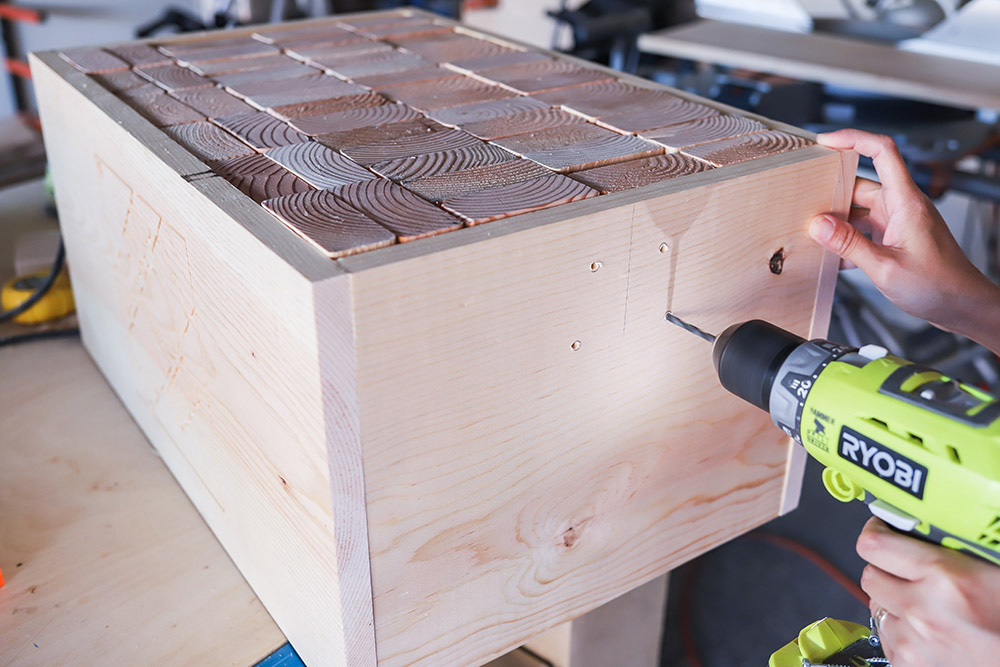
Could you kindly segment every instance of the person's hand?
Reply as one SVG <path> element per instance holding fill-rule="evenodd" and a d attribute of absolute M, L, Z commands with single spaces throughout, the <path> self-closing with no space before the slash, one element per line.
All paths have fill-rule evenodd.
<path fill-rule="evenodd" d="M 954 667 L 960 665 L 992 665 L 1000 663 L 1000 566 L 941 546 L 924 542 L 895 532 L 880 520 L 873 518 L 865 526 L 857 542 L 857 551 L 869 564 L 862 575 L 861 586 L 869 596 L 872 616 L 879 617 L 880 634 L 885 652 L 893 667 Z"/>
<path fill-rule="evenodd" d="M 1000 289 L 975 268 L 960 248 L 933 204 L 915 185 L 893 141 L 889 137 L 848 129 L 817 136 L 818 143 L 834 149 L 851 150 L 872 158 L 882 184 L 859 178 L 854 186 L 851 222 L 826 214 L 812 220 L 808 232 L 817 243 L 841 256 L 845 267 L 856 266 L 866 273 L 880 291 L 901 309 L 947 330 L 966 335 L 996 351 L 1000 350 Z"/>

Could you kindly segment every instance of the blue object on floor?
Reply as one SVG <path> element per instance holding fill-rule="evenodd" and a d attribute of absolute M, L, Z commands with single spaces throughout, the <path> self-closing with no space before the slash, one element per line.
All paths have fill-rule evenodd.
<path fill-rule="evenodd" d="M 255 667 L 305 667 L 304 663 L 291 646 L 287 643 L 259 662 Z"/>

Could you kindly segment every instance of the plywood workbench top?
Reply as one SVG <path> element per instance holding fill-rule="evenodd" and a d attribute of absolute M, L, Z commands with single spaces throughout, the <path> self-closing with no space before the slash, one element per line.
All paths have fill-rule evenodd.
<path fill-rule="evenodd" d="M 252 665 L 285 643 L 285 639 L 231 561 L 77 341 L 52 341 L 0 349 L 0 434 L 0 565 L 7 583 L 0 590 L 0 665 Z"/>

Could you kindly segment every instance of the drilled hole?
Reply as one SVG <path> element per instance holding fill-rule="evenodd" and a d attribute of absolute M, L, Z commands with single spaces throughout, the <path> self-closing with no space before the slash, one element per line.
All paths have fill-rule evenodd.
<path fill-rule="evenodd" d="M 769 268 L 772 273 L 776 275 L 782 274 L 784 262 L 786 258 L 784 248 L 782 247 L 777 250 L 771 257 L 769 261 Z"/>

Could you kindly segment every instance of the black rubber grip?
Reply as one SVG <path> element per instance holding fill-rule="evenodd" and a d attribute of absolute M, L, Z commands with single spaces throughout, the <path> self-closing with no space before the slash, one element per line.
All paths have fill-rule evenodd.
<path fill-rule="evenodd" d="M 762 320 L 752 320 L 731 326 L 718 336 L 713 348 L 713 362 L 721 383 L 731 393 L 768 412 L 771 388 L 780 367 L 795 348 L 805 342 L 803 338 Z"/>

